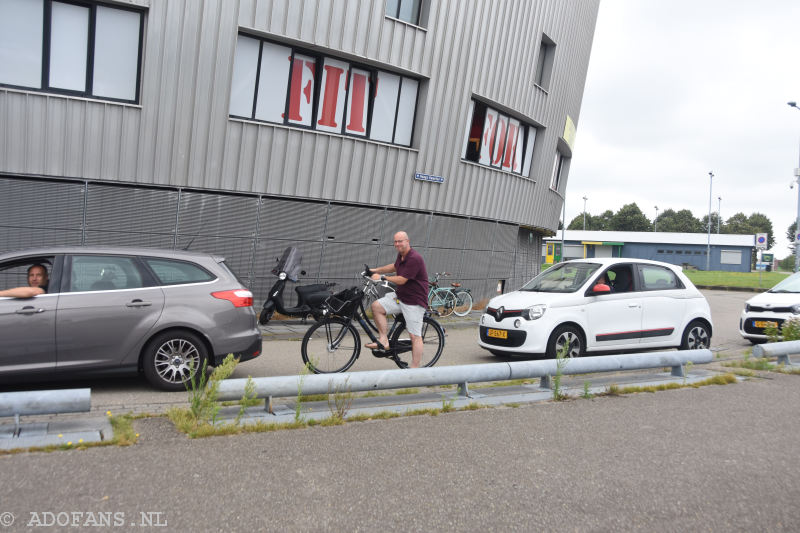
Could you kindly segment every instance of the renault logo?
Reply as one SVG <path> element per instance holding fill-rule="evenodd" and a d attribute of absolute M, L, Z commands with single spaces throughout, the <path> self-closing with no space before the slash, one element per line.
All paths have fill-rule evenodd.
<path fill-rule="evenodd" d="M 504 313 L 504 306 L 503 308 L 502 306 L 497 309 L 496 308 L 495 317 L 496 321 L 498 321 L 498 322 L 502 320 L 502 316 Z"/>

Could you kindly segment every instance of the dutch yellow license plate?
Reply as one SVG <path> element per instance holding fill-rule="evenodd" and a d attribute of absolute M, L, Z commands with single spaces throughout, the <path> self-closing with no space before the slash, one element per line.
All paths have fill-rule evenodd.
<path fill-rule="evenodd" d="M 754 321 L 754 326 L 757 328 L 769 328 L 767 327 L 775 328 L 778 326 L 777 322 L 771 321 Z"/>
<path fill-rule="evenodd" d="M 490 337 L 502 339 L 507 339 L 508 337 L 508 332 L 505 330 L 492 329 L 488 329 L 487 332 L 487 336 Z"/>

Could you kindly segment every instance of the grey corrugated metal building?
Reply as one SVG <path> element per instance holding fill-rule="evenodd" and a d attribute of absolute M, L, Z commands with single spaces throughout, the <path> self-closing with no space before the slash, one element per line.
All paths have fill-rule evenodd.
<path fill-rule="evenodd" d="M 114 2 L 35 0 L 4 0 L 0 12 L 0 251 L 49 244 L 124 245 L 189 248 L 221 253 L 261 299 L 272 280 L 267 273 L 284 246 L 297 243 L 304 252 L 308 279 L 351 280 L 362 263 L 384 264 L 393 260 L 392 233 L 404 228 L 426 259 L 430 273 L 447 270 L 471 286 L 478 299 L 493 292 L 499 279 L 516 286 L 538 272 L 543 235 L 555 229 L 561 210 L 598 8 L 599 0 L 133 0 Z"/>

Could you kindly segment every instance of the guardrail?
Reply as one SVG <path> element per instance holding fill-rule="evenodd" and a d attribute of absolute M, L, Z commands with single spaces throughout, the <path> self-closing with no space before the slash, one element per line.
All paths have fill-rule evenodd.
<path fill-rule="evenodd" d="M 91 411 L 91 388 L 77 389 L 51 390 L 12 392 L 0 393 L 0 417 L 14 416 L 16 425 L 13 436 L 18 437 L 20 428 L 20 416 L 25 415 L 58 414 L 62 413 L 85 412 Z"/>
<path fill-rule="evenodd" d="M 779 364 L 791 365 L 792 363 L 789 356 L 793 354 L 800 354 L 800 341 L 785 341 L 781 342 L 755 345 L 753 348 L 753 356 L 762 358 L 776 356 Z"/>
<path fill-rule="evenodd" d="M 370 371 L 333 374 L 319 374 L 252 378 L 255 388 L 255 397 L 266 399 L 265 409 L 272 413 L 272 397 L 294 397 L 300 392 L 305 395 L 326 394 L 336 391 L 363 392 L 367 391 L 458 384 L 458 394 L 467 398 L 469 383 L 536 378 L 541 378 L 541 387 L 550 389 L 550 378 L 559 372 L 556 359 L 533 361 L 523 361 L 396 370 Z M 668 351 L 586 357 L 568 359 L 559 373 L 566 375 L 670 367 L 672 376 L 684 377 L 686 363 L 701 364 L 711 362 L 713 356 L 709 349 L 702 350 Z M 230 379 L 222 382 L 219 388 L 219 401 L 235 401 L 243 397 L 248 379 Z"/>

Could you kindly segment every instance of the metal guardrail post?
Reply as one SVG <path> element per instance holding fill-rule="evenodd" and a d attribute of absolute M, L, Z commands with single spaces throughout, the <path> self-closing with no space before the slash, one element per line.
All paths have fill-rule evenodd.
<path fill-rule="evenodd" d="M 775 356 L 779 364 L 789 365 L 793 364 L 790 358 L 791 354 L 800 354 L 800 341 L 784 341 L 773 343 L 756 345 L 753 349 L 753 356 L 761 358 Z"/>

